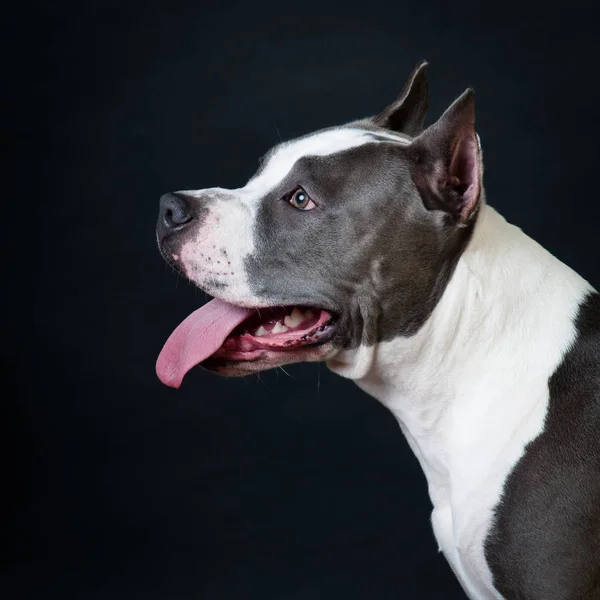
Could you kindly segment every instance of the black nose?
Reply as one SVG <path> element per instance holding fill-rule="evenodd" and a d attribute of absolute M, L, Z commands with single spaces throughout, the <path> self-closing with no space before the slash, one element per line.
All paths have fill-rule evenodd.
<path fill-rule="evenodd" d="M 159 215 L 157 225 L 157 232 L 161 238 L 174 231 L 180 230 L 193 220 L 193 216 L 190 204 L 191 199 L 181 194 L 167 193 L 160 198 L 159 209 Z"/>

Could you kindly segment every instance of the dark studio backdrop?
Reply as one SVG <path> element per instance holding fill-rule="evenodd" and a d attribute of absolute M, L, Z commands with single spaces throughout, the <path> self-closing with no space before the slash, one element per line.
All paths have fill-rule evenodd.
<path fill-rule="evenodd" d="M 177 392 L 162 386 L 153 372 L 157 354 L 171 330 L 207 298 L 167 268 L 156 249 L 154 231 L 159 195 L 178 188 L 241 187 L 257 167 L 257 158 L 280 140 L 374 113 L 393 100 L 419 58 L 430 60 L 431 122 L 469 85 L 476 89 L 478 131 L 483 142 L 488 202 L 593 283 L 600 286 L 598 167 L 599 48 L 594 15 L 575 5 L 493 5 L 477 2 L 311 3 L 134 3 L 106 1 L 74 5 L 40 2 L 14 4 L 9 10 L 4 93 L 14 187 L 3 200 L 3 342 L 2 495 L 4 499 L 0 596 L 7 599 L 165 599 L 364 600 L 465 598 L 434 542 L 426 482 L 392 415 L 353 385 L 312 364 L 241 380 L 229 380 L 195 369 Z"/>

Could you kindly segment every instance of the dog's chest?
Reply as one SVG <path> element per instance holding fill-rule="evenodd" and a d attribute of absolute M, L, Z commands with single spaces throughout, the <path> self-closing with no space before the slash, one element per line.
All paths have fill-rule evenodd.
<path fill-rule="evenodd" d="M 380 399 L 394 413 L 409 444 L 420 463 L 427 479 L 430 497 L 433 505 L 432 525 L 439 548 L 444 554 L 469 597 L 482 600 L 503 598 L 494 587 L 492 574 L 486 558 L 486 541 L 493 527 L 495 511 L 500 502 L 506 480 L 522 456 L 528 443 L 542 432 L 548 403 L 547 379 L 553 368 L 543 368 L 534 373 L 526 368 L 520 352 L 503 353 L 493 356 L 497 364 L 490 370 L 488 360 L 473 358 L 469 366 L 478 376 L 439 377 L 444 386 L 453 389 L 452 403 L 442 416 L 434 409 L 445 402 L 444 389 L 422 390 L 416 385 L 411 385 L 406 396 L 399 383 L 390 395 L 363 380 L 359 385 Z M 419 381 L 435 381 L 433 373 L 418 372 Z M 512 373 L 514 377 L 506 378 L 505 373 Z"/>
<path fill-rule="evenodd" d="M 486 542 L 493 528 L 495 512 L 500 503 L 506 481 L 526 450 L 527 444 L 542 432 L 548 404 L 547 373 L 521 374 L 515 364 L 508 364 L 496 374 L 484 375 L 484 369 L 474 361 L 472 365 L 480 373 L 479 377 L 463 378 L 463 383 L 457 387 L 457 399 L 453 408 L 434 426 L 419 424 L 406 414 L 399 423 L 426 476 L 431 500 L 434 507 L 431 520 L 438 547 L 444 554 L 470 598 L 485 599 L 501 599 L 502 595 L 494 588 L 493 577 L 486 556 Z M 505 371 L 522 375 L 514 379 L 504 377 Z"/>
<path fill-rule="evenodd" d="M 465 506 L 459 515 L 455 516 L 450 503 L 433 508 L 431 519 L 432 526 L 439 549 L 444 555 L 465 590 L 471 598 L 486 599 L 500 599 L 503 597 L 495 590 L 489 567 L 485 557 L 485 540 L 493 524 L 488 511 L 477 512 L 476 507 Z"/>
<path fill-rule="evenodd" d="M 514 446 L 510 454 L 515 454 L 515 459 L 508 459 L 502 467 L 494 470 L 483 450 L 479 459 L 479 468 L 473 468 L 473 459 L 471 465 L 456 469 L 460 476 L 448 477 L 440 467 L 439 450 L 442 445 L 440 441 L 425 443 L 421 440 L 417 441 L 405 427 L 401 425 L 408 442 L 421 464 L 427 478 L 430 498 L 433 504 L 431 523 L 439 550 L 443 553 L 461 584 L 471 598 L 484 599 L 501 599 L 493 584 L 493 578 L 485 556 L 485 543 L 493 524 L 494 509 L 500 500 L 504 482 L 523 447 Z M 497 445 L 489 439 L 491 448 Z"/>
<path fill-rule="evenodd" d="M 494 594 L 488 566 L 483 557 L 483 550 L 478 542 L 478 528 L 473 525 L 465 530 L 463 534 L 465 540 L 471 540 L 471 544 L 455 540 L 455 528 L 453 520 L 452 509 L 450 505 L 446 505 L 434 508 L 431 517 L 432 526 L 439 549 L 444 555 L 464 589 L 473 598 L 501 598 Z M 485 532 L 489 529 L 491 524 L 487 522 L 479 523 L 479 528 Z"/>

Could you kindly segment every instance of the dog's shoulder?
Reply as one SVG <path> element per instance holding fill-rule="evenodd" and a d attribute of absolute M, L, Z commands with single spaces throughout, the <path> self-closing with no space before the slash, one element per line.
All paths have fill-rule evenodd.
<path fill-rule="evenodd" d="M 575 322 L 576 335 L 568 351 L 548 382 L 549 402 L 543 432 L 525 448 L 525 452 L 505 483 L 502 500 L 496 510 L 495 522 L 486 544 L 486 557 L 493 574 L 495 585 L 505 597 L 547 600 L 569 599 L 600 600 L 600 294 L 594 291 L 583 297 Z"/>

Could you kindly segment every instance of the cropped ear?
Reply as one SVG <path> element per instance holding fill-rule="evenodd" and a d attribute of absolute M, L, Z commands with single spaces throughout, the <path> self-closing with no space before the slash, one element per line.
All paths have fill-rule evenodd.
<path fill-rule="evenodd" d="M 414 136 L 422 132 L 425 117 L 429 104 L 429 98 L 426 75 L 427 61 L 421 61 L 413 70 L 400 95 L 397 99 L 372 120 L 377 126 Z"/>
<path fill-rule="evenodd" d="M 413 179 L 423 198 L 425 205 L 430 209 L 441 209 L 452 215 L 459 224 L 464 224 L 475 215 L 479 207 L 481 194 L 482 168 L 481 152 L 478 137 L 475 130 L 475 114 L 474 91 L 468 88 L 445 112 L 439 120 L 428 128 L 410 144 L 409 152 L 414 164 Z"/>

